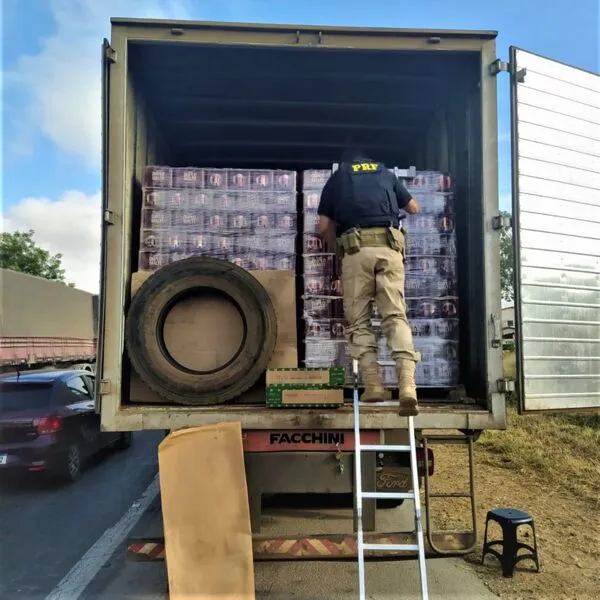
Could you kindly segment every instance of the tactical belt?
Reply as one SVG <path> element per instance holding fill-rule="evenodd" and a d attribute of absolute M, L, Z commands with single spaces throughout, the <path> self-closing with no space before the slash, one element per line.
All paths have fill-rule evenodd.
<path fill-rule="evenodd" d="M 401 248 L 396 247 L 395 240 L 390 239 L 392 228 L 384 227 L 371 227 L 369 228 L 355 228 L 341 234 L 337 240 L 338 247 L 342 254 L 353 254 L 359 251 L 361 247 L 390 247 L 397 250 Z M 393 228 L 396 235 L 404 234 L 401 229 Z"/>

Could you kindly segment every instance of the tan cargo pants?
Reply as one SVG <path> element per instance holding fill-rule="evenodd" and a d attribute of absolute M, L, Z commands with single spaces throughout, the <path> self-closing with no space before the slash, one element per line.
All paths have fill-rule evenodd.
<path fill-rule="evenodd" d="M 397 251 L 382 245 L 362 245 L 359 251 L 353 254 L 345 254 L 342 259 L 342 272 L 343 304 L 347 327 L 346 333 L 350 357 L 358 360 L 365 354 L 377 351 L 377 341 L 371 325 L 372 311 L 372 299 L 375 299 L 382 321 L 382 330 L 387 340 L 393 360 L 404 359 L 418 361 L 419 356 L 414 350 L 412 334 L 407 318 L 404 291 L 405 278 L 404 257 L 404 249 Z"/>

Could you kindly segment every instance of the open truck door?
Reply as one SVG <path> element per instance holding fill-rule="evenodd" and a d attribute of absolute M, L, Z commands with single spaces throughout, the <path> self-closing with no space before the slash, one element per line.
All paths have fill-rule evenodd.
<path fill-rule="evenodd" d="M 107 39 L 104 39 L 101 47 L 102 73 L 102 91 L 101 100 L 102 122 L 102 187 L 101 242 L 100 275 L 100 290 L 98 300 L 98 327 L 96 351 L 95 403 L 95 410 L 99 414 L 102 393 L 103 357 L 105 313 L 106 302 L 105 297 L 106 243 L 106 231 L 112 221 L 110 212 L 108 208 L 108 132 L 110 96 L 110 66 L 114 61 L 114 52 Z"/>
<path fill-rule="evenodd" d="M 509 69 L 511 80 L 513 235 L 515 254 L 515 315 L 519 412 L 600 409 L 600 76 L 516 48 L 511 46 Z"/>

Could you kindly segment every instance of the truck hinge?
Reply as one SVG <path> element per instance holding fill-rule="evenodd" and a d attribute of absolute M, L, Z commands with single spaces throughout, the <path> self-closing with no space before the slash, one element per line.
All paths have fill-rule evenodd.
<path fill-rule="evenodd" d="M 104 221 L 105 223 L 110 225 L 114 224 L 112 211 L 111 211 L 107 209 L 104 212 Z"/>
<path fill-rule="evenodd" d="M 489 70 L 491 75 L 493 76 L 497 75 L 502 72 L 513 73 L 513 64 L 497 59 L 489 65 Z M 518 83 L 523 83 L 525 80 L 525 76 L 527 72 L 527 68 L 522 68 L 524 69 L 520 69 L 514 73 L 515 78 Z"/>
<path fill-rule="evenodd" d="M 527 74 L 527 68 L 523 68 L 518 70 L 515 74 L 516 81 L 519 83 L 524 83 L 526 74 Z"/>
<path fill-rule="evenodd" d="M 512 221 L 511 217 L 503 215 L 497 215 L 492 218 L 492 226 L 494 230 L 508 229 L 512 227 Z"/>
<path fill-rule="evenodd" d="M 117 61 L 117 54 L 115 50 L 109 45 L 105 45 L 105 58 L 111 63 L 116 63 Z"/>
<path fill-rule="evenodd" d="M 99 391 L 100 395 L 109 395 L 111 387 L 109 379 L 102 379 L 100 382 L 100 386 Z"/>
<path fill-rule="evenodd" d="M 515 391 L 515 384 L 514 380 L 506 379 L 499 379 L 497 382 L 497 386 L 498 392 L 503 394 L 510 393 Z"/>
<path fill-rule="evenodd" d="M 491 63 L 489 69 L 491 75 L 497 75 L 502 72 L 509 72 L 510 66 L 508 62 L 503 61 L 499 59 L 497 59 Z"/>

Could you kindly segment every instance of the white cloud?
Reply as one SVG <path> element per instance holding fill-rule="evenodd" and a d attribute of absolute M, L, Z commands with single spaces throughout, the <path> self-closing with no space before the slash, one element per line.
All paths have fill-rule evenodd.
<path fill-rule="evenodd" d="M 74 160 L 74 168 L 81 166 L 97 172 L 101 161 L 101 75 L 100 50 L 103 37 L 110 38 L 110 17 L 189 19 L 186 0 L 49 0 L 55 26 L 51 35 L 39 41 L 39 53 L 20 56 L 11 70 L 3 73 L 3 93 L 17 92 L 9 106 L 11 135 L 7 143 L 12 154 L 31 153 L 36 135 L 41 134 L 55 144 L 56 150 Z M 97 294 L 99 287 L 100 232 L 100 193 L 89 196 L 80 191 L 67 191 L 59 198 L 27 197 L 8 208 L 4 207 L 2 231 L 34 229 L 36 243 L 53 254 L 61 252 L 67 281 L 75 283 L 78 288 Z M 19 106 L 21 98 L 28 99 Z"/>
<path fill-rule="evenodd" d="M 100 168 L 101 150 L 101 83 L 100 52 L 102 37 L 110 37 L 110 17 L 117 16 L 148 18 L 189 18 L 186 0 L 66 0 L 51 0 L 51 11 L 55 21 L 54 33 L 40 42 L 41 49 L 36 55 L 21 55 L 12 70 L 5 73 L 6 83 L 22 92 L 30 101 L 10 117 L 13 122 L 28 123 L 29 131 L 19 131 L 20 145 L 34 133 L 41 133 L 52 141 L 59 149 L 80 160 L 81 164 L 93 169 Z"/>
<path fill-rule="evenodd" d="M 89 196 L 80 191 L 66 191 L 57 201 L 42 197 L 27 197 L 8 209 L 3 216 L 3 231 L 27 230 L 31 229 L 35 230 L 34 241 L 52 254 L 61 253 L 66 280 L 75 283 L 76 287 L 92 293 L 99 293 L 100 241 L 101 225 L 100 221 L 101 201 L 100 192 Z"/>

